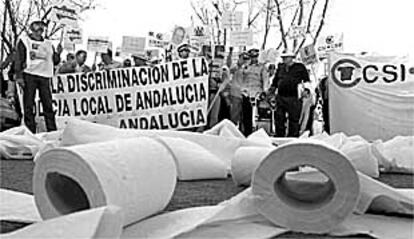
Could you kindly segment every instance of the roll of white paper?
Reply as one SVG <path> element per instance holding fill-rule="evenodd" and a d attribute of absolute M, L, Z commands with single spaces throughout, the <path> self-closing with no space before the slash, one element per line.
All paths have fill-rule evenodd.
<path fill-rule="evenodd" d="M 220 179 L 227 178 L 227 167 L 225 163 L 207 150 L 199 145 L 190 141 L 179 138 L 167 137 L 159 137 L 160 141 L 170 150 L 174 158 L 177 165 L 177 172 L 179 180 L 189 180 L 212 179 Z"/>
<path fill-rule="evenodd" d="M 298 141 L 283 145 L 272 151 L 260 164 L 253 175 L 252 190 L 255 197 L 255 205 L 260 213 L 275 224 L 296 231 L 308 233 L 322 233 L 329 232 L 350 215 L 356 206 L 360 191 L 358 176 L 356 171 L 352 165 L 342 153 L 321 142 L 306 140 L 308 141 Z M 311 166 L 326 174 L 326 180 L 322 182 L 305 182 L 285 178 L 286 172 L 301 166 Z"/>
<path fill-rule="evenodd" d="M 242 147 L 237 150 L 231 162 L 231 170 L 232 178 L 236 185 L 241 186 L 246 186 L 250 185 L 252 176 L 254 170 L 260 163 L 271 151 L 275 149 L 275 147 L 255 147 Z"/>
<path fill-rule="evenodd" d="M 124 225 L 130 224 L 160 211 L 169 203 L 176 185 L 176 168 L 174 160 L 168 149 L 154 139 L 142 137 L 68 147 L 52 149 L 41 155 L 35 164 L 33 182 L 33 188 L 36 205 L 43 219 L 47 219 L 74 212 L 106 205 L 114 205 L 121 208 L 125 216 Z"/>

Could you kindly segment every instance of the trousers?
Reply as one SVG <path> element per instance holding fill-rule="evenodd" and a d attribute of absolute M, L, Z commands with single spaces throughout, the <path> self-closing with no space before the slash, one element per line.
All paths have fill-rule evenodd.
<path fill-rule="evenodd" d="M 23 91 L 24 118 L 25 124 L 31 132 L 36 133 L 36 126 L 34 110 L 35 100 L 36 91 L 39 90 L 39 95 L 43 110 L 47 132 L 57 130 L 55 119 L 55 114 L 53 110 L 52 101 L 52 96 L 50 88 L 50 78 L 47 78 L 39 76 L 28 74 L 23 74 L 24 83 L 25 83 Z"/>
<path fill-rule="evenodd" d="M 302 105 L 301 101 L 296 97 L 284 97 L 278 95 L 276 98 L 277 106 L 275 114 L 276 132 L 277 137 L 286 137 L 286 122 L 288 119 L 288 130 L 287 137 L 299 137 L 299 131 L 300 127 L 299 123 Z M 285 117 L 287 113 L 288 117 Z"/>

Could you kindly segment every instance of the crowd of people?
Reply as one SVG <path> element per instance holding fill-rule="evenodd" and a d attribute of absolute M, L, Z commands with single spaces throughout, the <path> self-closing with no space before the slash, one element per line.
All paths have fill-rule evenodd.
<path fill-rule="evenodd" d="M 275 107 L 273 112 L 275 121 L 271 121 L 276 130 L 272 133 L 278 137 L 298 137 L 304 130 L 311 129 L 314 109 L 316 102 L 311 89 L 302 87 L 304 83 L 310 81 L 309 73 L 304 64 L 295 61 L 296 55 L 288 51 L 281 54 L 282 62 L 277 65 L 259 63 L 259 49 L 251 49 L 238 55 L 237 62 L 232 62 L 233 51 L 231 47 L 230 51 L 220 71 L 220 76 L 210 74 L 209 81 L 209 92 L 208 127 L 212 127 L 223 119 L 230 119 L 247 137 L 255 128 L 255 122 L 259 117 L 258 104 L 263 101 L 265 105 Z M 44 113 L 46 129 L 50 131 L 56 130 L 55 116 L 52 105 L 52 97 L 50 87 L 50 80 L 55 74 L 84 73 L 99 70 L 107 70 L 126 67 L 150 66 L 158 62 L 151 62 L 145 54 L 132 54 L 132 61 L 128 58 L 121 62 L 114 60 L 113 53 L 110 49 L 100 55 L 101 60 L 99 64 L 85 65 L 89 54 L 84 50 L 80 50 L 75 53 L 68 53 L 65 60 L 61 61 L 62 48 L 60 44 L 55 48 L 50 41 L 43 38 L 43 34 L 46 26 L 42 21 L 36 21 L 30 24 L 30 34 L 20 39 L 17 45 L 16 53 L 10 62 L 9 83 L 5 95 L 13 104 L 17 99 L 16 94 L 17 90 L 16 83 L 23 89 L 23 101 L 24 123 L 32 132 L 36 132 L 36 124 L 33 109 L 36 91 L 38 90 Z M 176 49 L 179 59 L 188 59 L 191 55 L 191 45 L 183 44 Z M 213 65 L 214 59 L 210 50 L 201 54 Z M 326 84 L 324 84 L 325 90 L 321 96 L 326 95 Z"/>

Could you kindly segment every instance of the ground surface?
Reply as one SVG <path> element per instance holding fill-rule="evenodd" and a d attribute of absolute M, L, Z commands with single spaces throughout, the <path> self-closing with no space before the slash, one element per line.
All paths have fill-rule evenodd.
<path fill-rule="evenodd" d="M 208 205 L 214 205 L 233 196 L 245 188 L 235 186 L 231 179 L 225 180 L 208 180 L 189 182 L 179 182 L 176 188 L 173 198 L 165 211 L 171 211 L 190 207 Z M 32 194 L 32 178 L 34 163 L 30 161 L 0 160 L 0 187 Z M 382 174 L 379 180 L 394 187 L 403 188 L 414 188 L 414 177 L 410 175 Z M 29 224 L 26 224 L 1 221 L 0 226 L 0 232 L 2 233 L 15 230 L 23 227 Z M 307 235 L 295 233 L 288 233 L 278 238 L 328 238 L 333 238 L 314 235 Z M 354 238 L 366 238 L 364 237 L 351 237 Z"/>

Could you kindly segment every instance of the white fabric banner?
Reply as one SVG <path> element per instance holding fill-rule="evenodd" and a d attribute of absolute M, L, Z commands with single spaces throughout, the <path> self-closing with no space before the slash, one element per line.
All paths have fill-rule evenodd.
<path fill-rule="evenodd" d="M 358 56 L 335 53 L 331 53 L 330 58 L 329 103 L 331 129 L 331 133 L 338 132 L 343 132 L 349 135 L 360 135 L 368 140 L 374 140 L 378 139 L 387 140 L 399 135 L 404 136 L 409 136 L 414 135 L 414 63 L 409 61 L 407 57 L 362 56 Z"/>
<path fill-rule="evenodd" d="M 51 87 L 58 128 L 62 128 L 69 118 L 74 117 L 122 128 L 157 129 L 176 129 L 203 126 L 207 121 L 208 87 L 208 65 L 205 58 L 191 58 L 189 59 L 161 64 L 150 67 L 133 67 L 94 72 L 59 75 L 53 78 Z M 37 115 L 43 115 L 39 99 L 35 105 Z M 37 122 L 44 119 L 38 117 Z"/>

